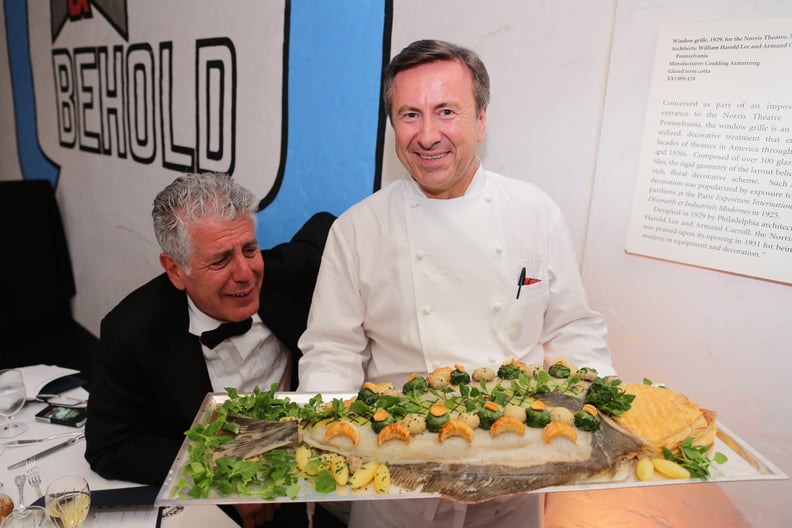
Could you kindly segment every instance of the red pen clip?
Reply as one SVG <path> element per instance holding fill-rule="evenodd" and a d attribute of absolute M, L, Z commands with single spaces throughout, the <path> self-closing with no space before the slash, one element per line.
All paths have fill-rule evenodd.
<path fill-rule="evenodd" d="M 518 280 L 518 288 L 516 298 L 519 299 L 521 289 L 523 285 L 532 285 L 541 282 L 541 279 L 533 278 L 526 276 L 526 269 L 523 267 L 521 270 Z"/>

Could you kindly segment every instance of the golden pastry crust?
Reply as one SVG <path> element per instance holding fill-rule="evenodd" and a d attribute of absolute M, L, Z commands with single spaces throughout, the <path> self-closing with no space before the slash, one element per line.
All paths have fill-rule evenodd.
<path fill-rule="evenodd" d="M 622 387 L 628 393 L 636 396 L 630 409 L 614 419 L 619 424 L 642 439 L 645 443 L 644 454 L 651 457 L 662 457 L 664 446 L 673 452 L 678 451 L 678 446 L 688 438 L 693 437 L 695 445 L 710 445 L 714 435 L 714 417 L 709 424 L 702 410 L 686 396 L 666 388 L 642 384 L 626 384 Z"/>

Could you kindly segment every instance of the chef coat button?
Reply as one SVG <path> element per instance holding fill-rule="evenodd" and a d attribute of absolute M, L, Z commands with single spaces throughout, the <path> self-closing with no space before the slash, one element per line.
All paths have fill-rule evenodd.
<path fill-rule="evenodd" d="M 491 356 L 491 357 L 488 358 L 488 362 L 493 364 L 496 363 L 497 359 L 496 358 Z"/>
<path fill-rule="evenodd" d="M 486 195 L 484 198 L 484 200 L 488 203 L 490 203 L 492 201 L 492 197 L 490 195 Z"/>
<path fill-rule="evenodd" d="M 424 305 L 422 309 L 423 314 L 425 315 L 429 315 L 432 311 L 432 307 L 429 305 Z"/>
<path fill-rule="evenodd" d="M 423 259 L 425 255 L 424 251 L 420 250 L 418 251 L 417 251 L 415 255 L 417 260 L 421 260 Z"/>
<path fill-rule="evenodd" d="M 415 201 L 410 202 L 410 208 L 415 208 L 419 206 L 419 202 Z"/>
<path fill-rule="evenodd" d="M 501 310 L 502 306 L 500 302 L 494 302 L 491 307 L 494 312 L 498 312 Z"/>
<path fill-rule="evenodd" d="M 497 246 L 495 247 L 495 251 L 497 254 L 501 254 L 503 252 L 503 248 L 501 246 Z"/>

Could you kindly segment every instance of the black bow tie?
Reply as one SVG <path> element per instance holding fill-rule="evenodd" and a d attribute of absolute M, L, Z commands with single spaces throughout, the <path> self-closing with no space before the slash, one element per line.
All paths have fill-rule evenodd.
<path fill-rule="evenodd" d="M 252 322 L 252 317 L 240 322 L 231 322 L 223 323 L 214 330 L 208 331 L 202 333 L 200 339 L 203 344 L 209 348 L 212 349 L 227 338 L 243 334 L 251 328 Z"/>

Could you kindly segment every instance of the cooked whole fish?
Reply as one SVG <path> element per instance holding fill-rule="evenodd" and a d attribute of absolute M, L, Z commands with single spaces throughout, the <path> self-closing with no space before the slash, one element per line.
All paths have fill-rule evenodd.
<path fill-rule="evenodd" d="M 244 417 L 234 417 L 232 421 L 239 425 L 239 431 L 236 435 L 234 443 L 221 446 L 213 453 L 213 460 L 223 457 L 250 459 L 277 448 L 296 445 L 299 439 L 297 422 L 292 420 L 280 422 L 257 420 Z"/>
<path fill-rule="evenodd" d="M 427 433 L 412 437 L 409 443 L 394 439 L 377 446 L 376 435 L 368 425 L 357 426 L 358 440 L 356 447 L 346 436 L 325 437 L 326 427 L 313 427 L 301 431 L 301 440 L 315 448 L 387 463 L 390 469 L 392 482 L 405 490 L 435 493 L 463 502 L 473 503 L 504 496 L 528 492 L 549 486 L 576 482 L 614 468 L 623 460 L 633 457 L 641 450 L 642 442 L 603 415 L 600 430 L 593 433 L 578 431 L 576 443 L 564 438 L 556 438 L 547 443 L 542 440 L 542 429 L 526 428 L 524 435 L 504 434 L 493 439 L 488 431 L 476 428 L 471 443 L 463 438 L 449 438 L 440 443 L 436 435 Z M 573 412 L 580 410 L 584 403 L 578 398 L 552 392 L 536 396 L 554 407 L 564 407 Z"/>
<path fill-rule="evenodd" d="M 579 434 L 577 441 L 591 447 L 587 459 L 571 461 L 552 460 L 520 467 L 512 465 L 484 465 L 445 463 L 429 463 L 409 465 L 390 465 L 392 481 L 407 489 L 420 489 L 426 492 L 435 492 L 449 498 L 468 503 L 484 501 L 493 498 L 527 492 L 550 486 L 577 482 L 614 468 L 622 461 L 632 457 L 640 451 L 642 444 L 637 438 L 621 429 L 610 420 L 604 418 L 600 431 L 584 436 Z M 559 404 L 573 408 L 579 405 L 579 400 L 561 395 L 549 395 L 554 398 L 566 398 L 567 402 Z M 542 451 L 542 444 L 525 446 L 525 450 Z M 552 441 L 569 443 L 566 439 L 560 438 Z"/>
<path fill-rule="evenodd" d="M 704 420 L 708 427 L 695 438 L 707 446 L 716 429 L 713 412 L 680 413 L 672 403 L 680 399 L 666 389 L 651 390 L 655 398 L 645 398 L 650 389 L 625 387 L 618 378 L 600 378 L 593 369 L 576 367 L 557 360 L 547 369 L 509 359 L 497 370 L 477 367 L 469 375 L 461 365 L 440 368 L 424 377 L 414 374 L 398 390 L 393 383 L 365 383 L 357 394 L 334 395 L 330 401 L 317 394 L 299 403 L 276 393 L 277 387 L 245 395 L 229 390 L 229 399 L 214 411 L 209 423 L 198 423 L 187 434 L 191 441 L 203 443 L 210 448 L 190 450 L 190 463 L 185 466 L 186 478 L 205 478 L 188 492 L 204 498 L 211 493 L 229 493 L 229 488 L 206 483 L 208 464 L 219 472 L 228 471 L 230 464 L 216 464 L 220 457 L 250 460 L 259 464 L 269 464 L 263 454 L 283 446 L 294 454 L 290 483 L 299 479 L 321 493 L 337 490 L 363 497 L 366 493 L 389 494 L 391 482 L 398 488 L 394 493 L 415 492 L 432 493 L 469 504 L 610 475 L 632 468 L 631 459 L 644 455 L 669 437 L 666 428 L 676 432 L 679 420 L 686 427 Z M 260 472 L 264 480 L 236 481 L 232 491 L 244 496 L 267 487 L 267 471 Z M 646 423 L 662 426 L 657 434 Z M 293 485 L 279 494 L 295 493 Z M 206 432 L 224 439 L 205 438 Z M 227 474 L 228 479 L 250 478 Z"/>

